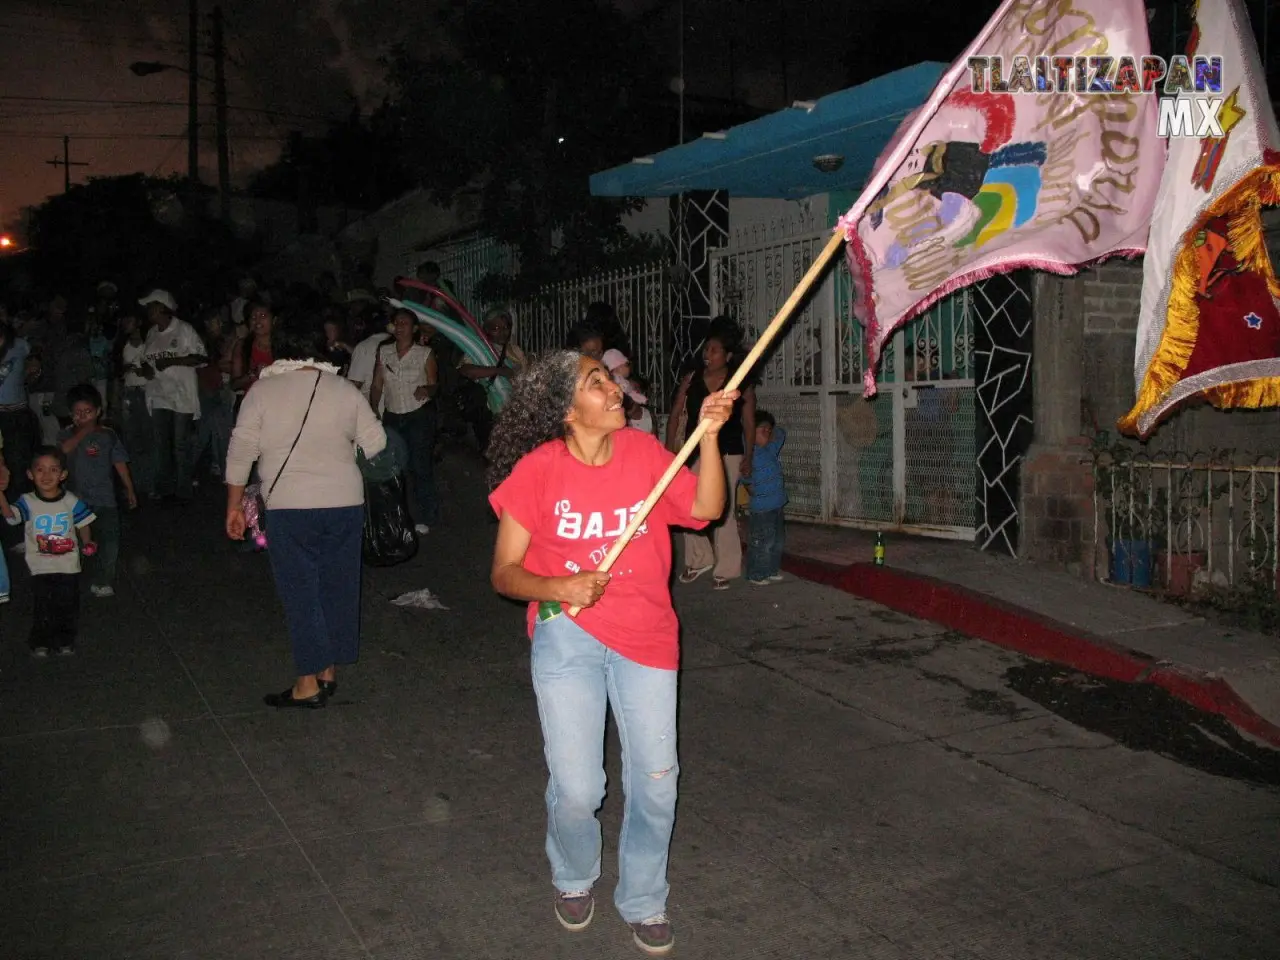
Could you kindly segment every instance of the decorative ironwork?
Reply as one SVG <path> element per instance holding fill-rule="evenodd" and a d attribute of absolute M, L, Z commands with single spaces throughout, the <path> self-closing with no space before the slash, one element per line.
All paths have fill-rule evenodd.
<path fill-rule="evenodd" d="M 966 289 L 969 320 L 965 336 L 977 366 L 976 471 L 976 541 L 979 548 L 1017 556 L 1020 531 L 1021 465 L 1032 440 L 1032 300 L 1030 278 L 1025 271 L 991 277 Z"/>
<path fill-rule="evenodd" d="M 712 312 L 731 316 L 741 325 L 748 341 L 756 341 L 802 278 L 830 236 L 826 230 L 772 239 L 764 239 L 782 229 L 776 222 L 772 227 L 760 223 L 734 233 L 731 246 L 712 252 Z M 831 290 L 833 282 L 829 276 L 793 319 L 786 333 L 756 367 L 757 381 L 763 389 L 820 385 L 823 381 L 822 358 L 822 336 L 824 325 L 833 321 L 834 301 Z"/>
<path fill-rule="evenodd" d="M 1229 587 L 1249 582 L 1280 585 L 1280 552 L 1276 551 L 1280 524 L 1280 465 L 1275 458 L 1261 457 L 1250 463 L 1236 463 L 1230 450 L 1202 454 L 1142 454 L 1118 442 L 1094 447 L 1094 531 L 1098 578 L 1140 587 L 1151 585 L 1182 595 L 1210 586 Z"/>
<path fill-rule="evenodd" d="M 709 321 L 716 314 L 713 305 L 714 266 L 712 258 L 717 250 L 725 245 L 729 236 L 729 197 L 725 191 L 702 191 L 671 197 L 669 236 L 673 247 L 673 279 L 679 290 L 679 322 L 673 323 L 669 354 L 671 375 L 674 380 L 700 347 Z"/>
<path fill-rule="evenodd" d="M 669 280 L 669 265 L 658 261 L 644 266 L 606 272 L 579 280 L 562 282 L 544 287 L 538 294 L 514 305 L 521 346 L 534 353 L 563 347 L 570 331 L 582 318 L 589 304 L 597 300 L 612 305 L 629 340 L 633 370 L 648 379 L 651 408 L 657 414 L 666 413 L 674 390 L 674 375 L 670 350 L 678 293 Z"/>
<path fill-rule="evenodd" d="M 452 285 L 460 303 L 477 315 L 494 305 L 477 295 L 477 287 L 482 279 L 491 274 L 509 274 L 514 272 L 516 258 L 513 250 L 487 235 L 478 235 L 415 254 L 419 262 L 434 261 L 441 267 L 441 279 Z"/>

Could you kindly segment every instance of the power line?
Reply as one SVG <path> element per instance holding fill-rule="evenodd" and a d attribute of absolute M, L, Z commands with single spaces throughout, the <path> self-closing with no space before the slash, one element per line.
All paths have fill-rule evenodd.
<path fill-rule="evenodd" d="M 9 11 L 4 14 L 5 18 L 16 17 L 64 25 L 70 22 L 84 23 L 100 27 L 115 27 L 119 25 L 119 21 L 111 18 L 89 17 L 68 13 L 51 13 L 44 11 L 35 12 L 29 11 Z"/>
<path fill-rule="evenodd" d="M 76 135 L 77 140 L 113 141 L 126 140 L 171 140 L 175 138 L 185 139 L 187 134 L 169 134 L 131 133 L 129 134 L 94 134 Z M 42 131 L 0 130 L 0 137 L 16 139 L 48 139 L 61 140 L 63 135 Z M 241 136 L 237 139 L 270 142 L 282 142 L 286 137 L 278 136 Z"/>
<path fill-rule="evenodd" d="M 100 48 L 117 49 L 121 47 L 140 49 L 186 50 L 185 45 L 142 37 L 134 39 L 122 37 L 111 38 L 105 37 L 86 37 L 80 34 L 39 31 L 15 30 L 6 28 L 3 32 L 6 38 L 16 38 L 54 41 L 59 44 L 77 44 Z"/>
<path fill-rule="evenodd" d="M 187 101 L 146 100 L 29 96 L 0 95 L 0 102 L 8 101 L 23 102 L 79 104 L 118 107 L 188 107 Z M 340 122 L 339 118 L 297 113 L 284 110 L 229 104 L 228 109 L 246 113 L 255 113 L 271 116 L 287 117 L 293 119 L 321 122 Z"/>
<path fill-rule="evenodd" d="M 187 137 L 187 132 L 185 130 L 180 134 L 176 135 L 174 144 L 168 151 L 154 169 L 152 175 L 154 177 L 158 176 L 162 168 L 173 159 L 174 156 L 182 146 Z"/>

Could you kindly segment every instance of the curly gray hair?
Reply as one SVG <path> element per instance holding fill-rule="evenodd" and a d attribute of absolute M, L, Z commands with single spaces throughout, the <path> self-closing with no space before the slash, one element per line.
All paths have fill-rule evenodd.
<path fill-rule="evenodd" d="M 525 372 L 514 378 L 512 396 L 499 415 L 493 429 L 487 451 L 489 461 L 488 478 L 490 489 L 494 489 L 508 477 L 520 459 L 543 443 L 564 437 L 566 433 L 565 418 L 573 404 L 582 354 L 572 350 L 549 351 L 535 358 Z"/>

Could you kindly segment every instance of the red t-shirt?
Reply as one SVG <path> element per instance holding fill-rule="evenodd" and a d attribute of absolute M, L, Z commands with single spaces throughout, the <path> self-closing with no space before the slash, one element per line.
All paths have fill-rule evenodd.
<path fill-rule="evenodd" d="M 626 427 L 613 434 L 613 453 L 609 463 L 595 468 L 576 460 L 561 439 L 544 444 L 520 459 L 510 476 L 490 495 L 490 503 L 499 517 L 508 512 L 532 537 L 522 566 L 538 576 L 563 576 L 600 567 L 611 545 L 619 537 L 674 458 L 653 436 Z M 708 524 L 691 516 L 698 478 L 683 467 L 611 570 L 612 578 L 600 600 L 575 618 L 581 627 L 604 645 L 640 665 L 675 670 L 679 662 L 678 623 L 670 597 L 671 547 L 668 526 L 701 529 Z M 538 604 L 528 605 L 528 630 L 532 639 Z"/>

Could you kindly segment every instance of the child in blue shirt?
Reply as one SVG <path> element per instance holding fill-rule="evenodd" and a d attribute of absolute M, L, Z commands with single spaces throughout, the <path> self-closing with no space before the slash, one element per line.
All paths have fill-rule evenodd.
<path fill-rule="evenodd" d="M 124 492 L 128 509 L 133 510 L 138 506 L 127 451 L 115 432 L 101 425 L 103 400 L 98 390 L 90 384 L 81 384 L 68 391 L 66 400 L 74 423 L 59 434 L 58 441 L 68 460 L 70 488 L 95 514 L 94 532 L 98 550 L 90 569 L 90 593 L 97 598 L 114 597 L 114 583 L 121 536 L 121 523 L 115 487 L 117 478 Z"/>
<path fill-rule="evenodd" d="M 786 438 L 786 430 L 776 425 L 775 419 L 768 411 L 757 409 L 755 416 L 754 456 L 751 476 L 742 480 L 750 491 L 749 533 L 745 575 L 749 583 L 757 586 L 783 580 L 780 569 L 785 537 L 784 509 L 787 499 L 780 452 Z"/>

